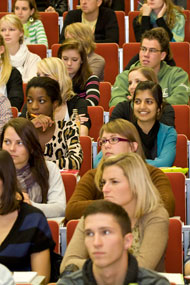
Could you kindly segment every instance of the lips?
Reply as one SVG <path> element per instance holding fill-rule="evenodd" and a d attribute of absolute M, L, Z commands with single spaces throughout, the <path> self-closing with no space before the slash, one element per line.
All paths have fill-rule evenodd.
<path fill-rule="evenodd" d="M 110 152 L 106 152 L 105 154 L 106 158 L 108 156 L 114 155 Z"/>

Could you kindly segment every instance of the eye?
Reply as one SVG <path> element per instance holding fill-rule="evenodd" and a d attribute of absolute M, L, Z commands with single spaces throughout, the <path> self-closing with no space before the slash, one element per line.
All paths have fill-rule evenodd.
<path fill-rule="evenodd" d="M 2 27 L 1 32 L 4 32 L 6 30 L 3 28 Z"/>
<path fill-rule="evenodd" d="M 44 104 L 46 101 L 43 99 L 41 99 L 39 100 L 40 104 Z"/>
<path fill-rule="evenodd" d="M 22 141 L 18 141 L 17 144 L 19 145 L 23 145 L 23 142 Z"/>
<path fill-rule="evenodd" d="M 114 143 L 118 142 L 118 138 L 117 137 L 113 137 L 109 139 L 111 140 L 110 141 Z"/>
<path fill-rule="evenodd" d="M 140 104 L 141 100 L 140 102 L 140 99 L 135 99 L 134 102 L 134 104 Z"/>
<path fill-rule="evenodd" d="M 128 82 L 129 86 L 132 84 L 132 81 L 130 81 Z"/>
<path fill-rule="evenodd" d="M 90 237 L 94 236 L 94 233 L 91 231 L 86 231 L 85 234 L 86 237 Z"/>
<path fill-rule="evenodd" d="M 106 229 L 107 230 L 103 230 L 103 234 L 105 235 L 109 235 L 110 234 L 110 230 Z"/>
<path fill-rule="evenodd" d="M 78 61 L 78 58 L 74 58 L 72 59 L 74 62 Z"/>
<path fill-rule="evenodd" d="M 32 99 L 30 98 L 28 98 L 27 101 L 28 104 L 31 104 L 32 103 Z"/>
<path fill-rule="evenodd" d="M 63 55 L 62 60 L 67 61 L 68 59 L 68 57 L 64 56 Z"/>
<path fill-rule="evenodd" d="M 10 140 L 6 139 L 5 138 L 3 142 L 7 145 L 11 144 L 10 143 Z"/>
<path fill-rule="evenodd" d="M 147 102 L 146 103 L 149 105 L 153 104 L 153 100 L 149 99 L 145 101 Z"/>

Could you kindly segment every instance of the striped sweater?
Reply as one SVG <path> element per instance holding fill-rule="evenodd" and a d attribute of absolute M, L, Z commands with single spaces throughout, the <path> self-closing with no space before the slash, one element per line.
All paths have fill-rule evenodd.
<path fill-rule="evenodd" d="M 77 87 L 79 86 L 73 86 L 74 91 L 78 96 L 87 100 L 88 107 L 89 106 L 94 106 L 98 105 L 100 97 L 99 86 L 99 78 L 95 75 L 91 75 L 88 79 L 85 86 L 84 90 L 81 90 Z"/>
<path fill-rule="evenodd" d="M 48 42 L 46 34 L 44 29 L 43 22 L 42 24 L 41 20 L 36 20 L 28 26 L 28 31 L 25 32 L 25 40 L 27 44 L 44 44 L 48 49 Z M 28 24 L 29 23 L 25 24 L 28 25 Z M 26 30 L 26 27 L 25 28 Z"/>

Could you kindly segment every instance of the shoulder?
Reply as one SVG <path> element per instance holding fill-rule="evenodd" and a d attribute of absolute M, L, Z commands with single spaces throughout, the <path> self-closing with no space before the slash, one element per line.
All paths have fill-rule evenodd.
<path fill-rule="evenodd" d="M 82 10 L 80 9 L 74 9 L 76 10 L 71 10 L 66 14 L 70 17 L 75 17 L 83 15 L 82 14 Z"/>
<path fill-rule="evenodd" d="M 51 161 L 45 161 L 50 175 L 53 171 L 53 173 L 58 172 L 60 173 L 58 166 L 53 162 Z"/>
<path fill-rule="evenodd" d="M 28 204 L 29 203 L 22 202 L 24 203 L 21 203 L 19 214 L 20 215 L 28 216 L 28 218 L 31 222 L 34 219 L 40 221 L 38 220 L 45 219 L 46 219 L 42 211 L 39 209 L 33 206 Z"/>
<path fill-rule="evenodd" d="M 41 60 L 40 56 L 36 54 L 31 52 L 28 50 L 27 57 L 29 61 L 36 61 L 36 62 Z"/>
<path fill-rule="evenodd" d="M 160 71 L 159 73 L 162 72 L 160 73 L 164 72 L 170 74 L 172 76 L 174 76 L 175 73 L 178 73 L 187 74 L 187 72 L 181 68 L 182 67 L 168 65 L 165 61 L 162 61 Z M 173 78 L 174 80 L 177 78 Z"/>
<path fill-rule="evenodd" d="M 42 21 L 38 19 L 34 21 L 31 26 L 39 26 L 43 25 Z"/>
<path fill-rule="evenodd" d="M 57 283 L 57 285 L 65 284 L 69 284 L 67 285 L 71 284 L 76 285 L 74 284 L 80 285 L 84 284 L 83 281 L 83 274 L 82 270 L 78 270 L 74 272 L 59 279 Z"/>
<path fill-rule="evenodd" d="M 168 285 L 170 284 L 168 280 L 164 277 L 158 274 L 154 271 L 147 269 L 139 267 L 138 274 L 138 282 L 143 285 L 149 284 Z"/>
<path fill-rule="evenodd" d="M 145 225 L 150 224 L 160 223 L 169 224 L 169 218 L 167 210 L 163 207 L 165 206 L 158 206 L 157 208 L 149 213 L 145 214 L 141 219 L 141 223 Z"/>
<path fill-rule="evenodd" d="M 158 133 L 163 134 L 163 133 L 167 133 L 168 134 L 169 133 L 177 135 L 175 128 L 173 126 L 169 126 L 162 123 L 160 123 L 160 127 Z"/>
<path fill-rule="evenodd" d="M 97 76 L 94 74 L 93 74 L 88 78 L 87 83 L 97 81 L 99 82 L 99 80 L 98 76 Z"/>
<path fill-rule="evenodd" d="M 21 79 L 21 75 L 18 69 L 14 67 L 13 66 L 11 73 L 10 78 L 16 77 L 20 77 Z"/>
<path fill-rule="evenodd" d="M 111 16 L 115 16 L 116 18 L 116 15 L 113 9 L 106 7 L 100 7 L 99 10 L 99 17 L 106 16 L 104 15 Z"/>

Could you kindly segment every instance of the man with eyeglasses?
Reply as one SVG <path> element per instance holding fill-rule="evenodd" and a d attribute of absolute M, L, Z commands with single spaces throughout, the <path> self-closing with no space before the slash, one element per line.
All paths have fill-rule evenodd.
<path fill-rule="evenodd" d="M 170 51 L 169 40 L 168 36 L 165 30 L 159 27 L 145 32 L 142 37 L 139 55 L 140 60 L 131 66 L 130 70 L 136 66 L 147 66 L 152 68 L 155 72 L 157 74 L 159 83 L 162 88 L 163 96 L 167 102 L 173 105 L 188 104 L 190 93 L 190 87 L 189 83 L 188 74 L 182 68 L 168 65 L 164 60 L 165 60 L 166 55 L 170 55 Z M 128 76 L 129 70 L 125 70 L 117 76 L 116 80 L 112 89 L 111 99 L 110 102 L 110 107 L 117 105 L 118 102 L 126 101 L 129 94 L 128 87 L 129 87 L 128 80 Z"/>

